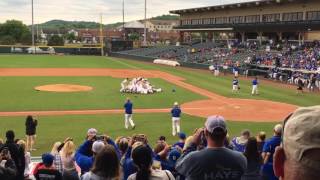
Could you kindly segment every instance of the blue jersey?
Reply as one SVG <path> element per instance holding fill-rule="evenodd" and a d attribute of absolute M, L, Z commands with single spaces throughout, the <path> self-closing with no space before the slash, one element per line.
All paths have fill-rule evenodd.
<path fill-rule="evenodd" d="M 233 80 L 233 85 L 238 85 L 239 83 L 240 82 L 236 79 Z"/>
<path fill-rule="evenodd" d="M 181 109 L 178 107 L 174 107 L 171 111 L 172 117 L 178 117 L 178 119 L 181 115 Z"/>
<path fill-rule="evenodd" d="M 254 79 L 252 82 L 252 85 L 258 85 L 258 83 L 259 85 L 258 80 Z"/>
<path fill-rule="evenodd" d="M 132 114 L 132 112 L 133 104 L 129 101 L 127 101 L 124 105 L 126 115 L 127 114 Z"/>

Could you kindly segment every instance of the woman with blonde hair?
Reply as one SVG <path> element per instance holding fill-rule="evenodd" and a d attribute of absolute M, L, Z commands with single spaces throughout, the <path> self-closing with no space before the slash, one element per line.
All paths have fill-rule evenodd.
<path fill-rule="evenodd" d="M 24 178 L 27 179 L 29 178 L 29 174 L 30 170 L 29 165 L 31 162 L 31 156 L 30 152 L 27 151 L 26 146 L 26 142 L 24 140 L 20 140 L 16 143 L 21 147 L 19 148 L 22 148 L 24 152 L 25 162 Z"/>
<path fill-rule="evenodd" d="M 74 155 L 75 157 L 75 150 L 76 148 L 74 142 L 71 140 L 65 142 L 63 147 L 60 152 L 61 160 L 62 160 L 63 172 L 63 179 L 74 180 L 79 180 L 79 174 L 77 170 L 76 169 L 76 165 Z"/>
<path fill-rule="evenodd" d="M 59 152 L 60 150 L 61 145 L 62 147 L 62 143 L 60 142 L 55 142 L 53 145 L 52 149 L 50 154 L 54 156 L 54 161 L 53 163 L 57 170 L 61 173 L 63 173 L 63 167 L 61 157 Z"/>

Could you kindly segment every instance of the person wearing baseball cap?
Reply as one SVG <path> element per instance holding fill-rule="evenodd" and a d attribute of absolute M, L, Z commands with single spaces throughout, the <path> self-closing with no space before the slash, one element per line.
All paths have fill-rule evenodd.
<path fill-rule="evenodd" d="M 281 124 L 276 124 L 274 127 L 273 131 L 274 133 L 273 137 L 272 137 L 266 141 L 263 147 L 262 154 L 263 161 L 262 170 L 262 174 L 263 178 L 271 180 L 277 180 L 278 178 L 274 175 L 273 166 L 273 155 L 277 146 L 279 146 L 281 143 L 282 128 L 283 128 Z"/>
<path fill-rule="evenodd" d="M 189 180 L 206 179 L 218 179 L 235 180 L 239 180 L 244 173 L 247 167 L 247 161 L 242 153 L 231 150 L 224 147 L 224 143 L 227 133 L 227 126 L 223 117 L 221 116 L 216 115 L 208 117 L 204 127 L 197 130 L 193 137 L 193 142 L 178 161 L 176 165 L 176 169 L 179 174 Z M 198 147 L 203 139 L 204 137 L 207 142 L 207 148 L 202 149 L 197 151 Z"/>
<path fill-rule="evenodd" d="M 284 128 L 283 133 L 282 142 L 281 146 L 277 147 L 274 158 L 274 169 L 276 176 L 284 180 L 299 180 L 303 179 L 308 180 L 315 180 L 319 179 L 320 165 L 320 106 L 312 106 L 314 107 L 301 108 L 297 109 L 293 114 L 287 117 L 284 123 Z"/>
<path fill-rule="evenodd" d="M 179 135 L 180 131 L 180 122 L 181 112 L 182 112 L 179 106 L 178 102 L 175 102 L 173 108 L 171 109 L 172 123 L 172 135 L 175 136 L 176 136 L 177 132 Z"/>
<path fill-rule="evenodd" d="M 60 172 L 55 168 L 53 164 L 54 158 L 54 156 L 49 153 L 46 153 L 42 155 L 42 163 L 37 164 L 33 172 L 34 175 L 36 179 L 43 179 L 47 178 L 59 180 L 62 180 L 62 176 Z"/>

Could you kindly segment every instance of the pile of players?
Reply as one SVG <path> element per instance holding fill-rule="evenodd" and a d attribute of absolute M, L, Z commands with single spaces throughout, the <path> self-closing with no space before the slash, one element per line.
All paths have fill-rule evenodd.
<path fill-rule="evenodd" d="M 163 92 L 161 88 L 157 88 L 151 84 L 148 80 L 148 79 L 141 77 L 137 77 L 139 78 L 134 78 L 131 80 L 128 78 L 124 79 L 121 83 L 121 87 L 120 92 L 123 93 L 128 93 L 145 94 L 151 94 L 159 92 Z"/>

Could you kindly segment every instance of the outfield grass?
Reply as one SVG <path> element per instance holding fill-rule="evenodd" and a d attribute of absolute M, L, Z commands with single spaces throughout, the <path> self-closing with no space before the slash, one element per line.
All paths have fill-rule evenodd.
<path fill-rule="evenodd" d="M 122 109 L 126 97 L 131 97 L 134 104 L 135 108 L 167 108 L 172 106 L 173 102 L 177 101 L 183 103 L 201 99 L 205 99 L 205 97 L 174 85 L 162 79 L 148 79 L 151 83 L 163 89 L 163 92 L 159 93 L 144 95 L 123 94 L 119 92 L 120 88 L 120 84 L 123 79 L 108 77 L 0 77 L 0 84 L 5 85 L 4 88 L 0 88 L 1 101 L 0 106 L 1 111 L 15 111 L 38 110 L 83 110 L 96 109 Z M 93 90 L 88 92 L 64 93 L 46 92 L 34 90 L 34 87 L 48 84 L 72 84 L 85 85 L 93 87 Z M 173 88 L 176 92 L 171 92 Z"/>
<path fill-rule="evenodd" d="M 32 156 L 39 155 L 44 152 L 50 151 L 53 143 L 57 141 L 62 141 L 67 137 L 72 137 L 77 145 L 80 145 L 84 139 L 88 128 L 92 127 L 97 128 L 100 133 L 105 133 L 114 138 L 118 136 L 129 136 L 133 134 L 141 133 L 146 134 L 149 138 L 150 145 L 154 145 L 157 139 L 161 135 L 165 135 L 170 143 L 175 143 L 178 139 L 175 137 L 171 136 L 171 120 L 169 114 L 161 113 L 157 113 L 153 114 L 134 114 L 134 120 L 137 125 L 136 130 L 124 130 L 123 115 L 79 115 L 57 116 L 45 116 L 39 117 L 39 124 L 37 130 L 37 141 L 36 145 L 37 151 L 33 152 Z M 252 130 L 253 135 L 262 130 L 267 132 L 269 138 L 272 134 L 272 128 L 275 123 L 266 123 L 236 122 L 228 121 L 228 127 L 231 137 L 237 135 L 245 128 Z M 0 137 L 4 137 L 5 131 L 12 129 L 16 131 L 16 138 L 24 138 L 25 128 L 24 123 L 25 121 L 23 117 L 0 117 Z M 205 119 L 187 115 L 183 115 L 181 124 L 182 126 L 182 131 L 189 135 L 193 132 L 195 128 L 203 127 Z"/>

